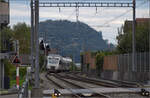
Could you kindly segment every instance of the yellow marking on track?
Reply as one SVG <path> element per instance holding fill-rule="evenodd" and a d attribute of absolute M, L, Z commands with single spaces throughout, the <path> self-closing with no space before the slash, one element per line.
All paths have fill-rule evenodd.
<path fill-rule="evenodd" d="M 53 92 L 52 97 L 53 98 L 57 98 L 54 94 Z"/>

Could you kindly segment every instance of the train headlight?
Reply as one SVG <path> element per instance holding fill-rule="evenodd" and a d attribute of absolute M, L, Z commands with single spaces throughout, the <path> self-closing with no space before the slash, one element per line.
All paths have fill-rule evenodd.
<path fill-rule="evenodd" d="M 54 95 L 57 96 L 61 96 L 61 94 L 58 90 L 54 89 Z"/>
<path fill-rule="evenodd" d="M 60 92 L 59 95 L 60 96 L 61 96 Z"/>
<path fill-rule="evenodd" d="M 145 92 L 145 96 L 149 96 L 149 92 Z"/>
<path fill-rule="evenodd" d="M 142 95 L 145 96 L 145 92 L 142 92 Z"/>
<path fill-rule="evenodd" d="M 141 95 L 144 96 L 149 96 L 150 94 L 150 92 L 144 89 L 141 89 Z"/>
<path fill-rule="evenodd" d="M 56 96 L 57 96 L 57 93 L 53 94 Z"/>

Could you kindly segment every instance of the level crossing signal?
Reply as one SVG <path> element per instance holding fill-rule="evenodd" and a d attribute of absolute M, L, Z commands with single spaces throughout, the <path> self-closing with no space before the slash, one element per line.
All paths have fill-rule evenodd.
<path fill-rule="evenodd" d="M 18 56 L 16 54 L 15 58 L 14 58 L 12 63 L 15 64 L 20 64 L 21 62 Z"/>
<path fill-rule="evenodd" d="M 46 50 L 46 51 L 50 51 L 50 46 L 49 45 L 46 45 L 43 40 L 40 41 L 40 50 Z M 44 44 L 45 44 L 45 45 Z"/>
<path fill-rule="evenodd" d="M 49 51 L 50 51 L 50 46 L 48 45 L 46 45 L 46 50 Z"/>
<path fill-rule="evenodd" d="M 55 98 L 61 96 L 61 93 L 56 89 L 54 89 L 54 93 L 52 94 L 52 98 Z"/>
<path fill-rule="evenodd" d="M 45 50 L 44 43 L 43 39 L 40 43 L 40 50 Z"/>

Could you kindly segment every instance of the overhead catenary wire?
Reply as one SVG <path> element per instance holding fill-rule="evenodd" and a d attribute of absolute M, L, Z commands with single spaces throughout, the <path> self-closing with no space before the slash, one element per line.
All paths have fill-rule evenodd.
<path fill-rule="evenodd" d="M 150 70 L 150 0 L 149 1 L 149 72 Z"/>
<path fill-rule="evenodd" d="M 76 9 L 74 10 L 73 11 L 67 18 L 68 19 L 70 19 L 76 11 Z"/>
<path fill-rule="evenodd" d="M 91 26 L 94 27 L 110 27 L 109 24 L 110 23 L 125 15 L 132 11 L 130 8 L 129 10 L 128 10 L 120 15 L 112 19 L 107 21 L 103 24 L 98 26 Z M 148 1 L 143 1 L 143 2 L 137 5 L 137 8 L 141 6 L 142 5 L 143 5 Z M 77 10 L 76 13 L 76 19 L 78 20 Z M 96 15 L 98 13 L 97 8 L 96 6 Z M 138 0 L 136 1 L 140 1 L 142 0 Z M 102 1 L 104 0 L 99 0 Z M 113 0 L 116 1 L 118 0 Z M 124 0 L 120 0 L 122 1 Z M 131 0 L 127 0 L 129 1 Z M 107 1 L 108 0 L 106 0 L 106 1 Z"/>
<path fill-rule="evenodd" d="M 103 24 L 102 23 L 102 27 L 104 25 L 108 25 L 110 23 L 114 21 L 127 14 L 133 10 L 131 9 L 130 9 L 125 12 L 116 17 L 115 17 L 112 19 L 107 21 Z M 148 2 L 146 1 L 144 1 L 138 5 L 137 4 L 137 8 L 138 8 L 145 4 L 146 3 Z"/>
<path fill-rule="evenodd" d="M 48 1 L 70 1 L 72 2 L 77 1 L 133 1 L 131 0 L 38 0 L 41 1 L 45 1 L 43 2 Z M 31 0 L 8 0 L 10 1 L 21 1 L 19 2 L 25 1 L 29 1 Z M 136 1 L 140 1 L 142 0 L 138 0 Z M 9 1 L 7 0 L 5 0 L 7 1 Z"/>

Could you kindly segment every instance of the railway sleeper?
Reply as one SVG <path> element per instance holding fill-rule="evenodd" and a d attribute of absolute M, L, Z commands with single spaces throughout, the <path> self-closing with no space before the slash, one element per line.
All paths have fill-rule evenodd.
<path fill-rule="evenodd" d="M 104 81 L 99 80 L 95 79 L 91 79 L 79 76 L 75 75 L 73 75 L 77 78 L 81 78 L 86 79 L 89 81 L 94 81 L 98 82 L 110 84 L 115 86 L 118 87 L 128 87 L 126 88 L 130 87 L 135 88 L 139 87 L 139 84 L 134 83 L 130 83 L 119 81 L 118 82 L 116 81 L 106 80 L 106 81 L 106 82 L 104 82 L 105 80 Z M 107 82 L 108 81 L 111 81 L 109 82 Z M 112 82 L 111 84 L 110 82 Z M 68 76 L 68 75 L 67 74 L 67 76 Z M 70 76 L 70 75 L 69 74 L 69 76 Z M 71 77 L 72 77 L 72 76 L 71 75 Z M 111 87 L 111 86 L 110 85 L 110 87 Z"/>
<path fill-rule="evenodd" d="M 88 92 L 89 93 L 85 92 L 85 93 L 78 93 L 78 94 L 74 94 L 74 91 L 73 91 L 71 89 L 70 90 L 68 89 L 70 91 L 73 93 L 73 96 L 77 97 L 77 98 L 85 98 L 88 97 L 89 98 L 89 97 L 98 97 L 98 98 L 110 98 L 110 97 L 108 97 L 107 95 L 101 94 L 100 93 Z M 77 87 L 77 88 L 80 88 L 80 89 L 85 89 L 84 87 L 73 83 L 64 79 L 60 76 L 55 74 L 51 74 L 53 76 L 59 79 L 59 80 L 65 81 L 65 82 Z M 58 85 L 62 88 L 65 89 L 64 87 L 60 86 L 61 84 L 57 84 Z M 53 82 L 56 82 L 52 80 Z M 56 83 L 55 84 L 56 84 Z"/>
<path fill-rule="evenodd" d="M 114 87 L 115 89 L 116 87 L 120 87 L 122 85 L 112 84 L 112 83 L 106 83 L 106 82 L 102 82 L 102 81 L 95 81 L 96 80 L 88 79 L 88 78 L 81 78 L 81 77 L 78 77 L 78 78 L 77 77 L 72 77 L 72 76 L 66 75 L 66 76 L 61 76 L 62 77 L 67 79 L 73 79 L 73 80 L 83 81 L 83 82 L 92 83 L 92 84 L 100 85 L 100 86 L 104 86 L 104 87 Z M 58 74 L 57 74 L 58 75 Z M 59 76 L 60 76 L 60 75 Z"/>
<path fill-rule="evenodd" d="M 135 88 L 139 87 L 143 87 L 143 85 L 139 83 L 135 82 L 123 81 L 119 80 L 115 80 L 100 78 L 103 80 L 110 81 L 115 83 L 119 83 L 120 87 L 128 87 L 126 88 L 130 87 Z M 78 77 L 82 78 L 81 76 L 77 75 L 76 76 L 76 72 L 73 72 L 72 74 L 77 77 Z M 92 79 L 95 80 L 97 79 Z M 78 71 L 77 73 L 79 73 Z M 85 78 L 84 76 L 83 79 L 84 78 Z"/>

